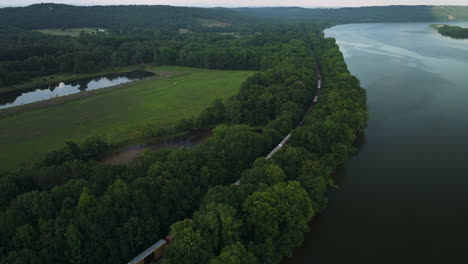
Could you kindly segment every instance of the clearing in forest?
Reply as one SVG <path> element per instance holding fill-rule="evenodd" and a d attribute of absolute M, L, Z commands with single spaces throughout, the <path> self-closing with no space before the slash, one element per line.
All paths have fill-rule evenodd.
<path fill-rule="evenodd" d="M 36 31 L 45 34 L 49 35 L 68 36 L 76 37 L 80 35 L 82 32 L 86 34 L 94 35 L 99 33 L 102 34 L 107 34 L 107 29 L 95 28 L 64 28 L 62 29 L 46 29 L 34 30 Z"/>
<path fill-rule="evenodd" d="M 65 141 L 71 140 L 79 142 L 91 136 L 103 136 L 111 142 L 116 143 L 128 142 L 137 139 L 142 128 L 150 122 L 163 126 L 169 126 L 183 118 L 198 114 L 216 98 L 225 98 L 236 93 L 245 79 L 254 72 L 248 71 L 230 71 L 210 70 L 179 67 L 153 67 L 148 69 L 157 72 L 173 72 L 172 77 L 164 77 L 124 84 L 116 87 L 97 90 L 88 96 L 82 96 L 74 100 L 67 100 L 60 104 L 43 106 L 2 116 L 2 111 L 0 111 L 0 170 L 12 168 L 42 159 L 45 153 L 63 146 Z"/>

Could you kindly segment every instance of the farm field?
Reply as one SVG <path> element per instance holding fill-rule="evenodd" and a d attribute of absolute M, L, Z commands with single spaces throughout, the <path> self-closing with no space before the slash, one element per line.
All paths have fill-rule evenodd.
<path fill-rule="evenodd" d="M 209 70 L 180 67 L 153 67 L 148 69 L 157 72 L 173 72 L 173 77 L 140 81 L 95 91 L 90 96 L 85 96 L 56 105 L 48 105 L 3 116 L 0 110 L 0 144 L 2 148 L 0 152 L 0 170 L 14 168 L 20 165 L 25 165 L 43 158 L 44 154 L 62 146 L 64 142 L 70 140 L 79 142 L 88 137 L 98 135 L 103 136 L 112 143 L 119 143 L 136 140 L 142 127 L 151 122 L 162 126 L 171 125 L 182 118 L 197 114 L 216 98 L 225 98 L 236 93 L 244 80 L 254 72 L 248 71 L 229 71 Z"/>

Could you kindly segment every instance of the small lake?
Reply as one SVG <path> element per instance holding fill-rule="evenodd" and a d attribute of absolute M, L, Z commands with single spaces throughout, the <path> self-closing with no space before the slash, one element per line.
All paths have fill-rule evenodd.
<path fill-rule="evenodd" d="M 336 180 L 339 190 L 330 190 L 328 209 L 314 219 L 301 247 L 295 250 L 293 258 L 283 261 L 289 264 L 327 263 L 465 263 L 468 244 L 468 170 L 465 166 L 468 159 L 468 40 L 458 40 L 442 36 L 427 23 L 343 24 L 326 30 L 326 36 L 336 38 L 351 72 L 361 80 L 361 86 L 367 90 L 370 118 L 360 152 L 337 171 Z M 466 27 L 468 23 L 450 23 Z"/>
<path fill-rule="evenodd" d="M 154 151 L 159 150 L 167 150 L 176 149 L 182 147 L 192 147 L 202 143 L 209 139 L 213 134 L 212 129 L 200 129 L 202 130 L 192 131 L 184 135 L 179 136 L 171 138 L 145 143 L 137 144 L 126 147 L 116 152 L 110 154 L 106 156 L 100 160 L 102 163 L 114 165 L 118 165 L 128 163 L 140 155 L 143 151 L 148 150 Z"/>
<path fill-rule="evenodd" d="M 153 73 L 141 70 L 124 73 L 103 75 L 96 77 L 82 79 L 71 81 L 59 82 L 55 84 L 26 91 L 17 91 L 1 94 L 0 95 L 0 109 L 8 108 L 12 107 L 36 102 L 46 100 L 57 97 L 63 96 L 109 87 L 134 81 L 146 79 L 155 75 Z"/>

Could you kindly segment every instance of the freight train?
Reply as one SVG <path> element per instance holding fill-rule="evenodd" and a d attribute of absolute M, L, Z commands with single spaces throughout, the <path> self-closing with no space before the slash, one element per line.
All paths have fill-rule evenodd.
<path fill-rule="evenodd" d="M 165 238 L 160 240 L 151 246 L 136 257 L 132 260 L 127 263 L 130 264 L 148 264 L 153 263 L 157 261 L 162 257 L 167 246 L 173 239 L 174 238 L 170 236 L 166 236 Z"/>

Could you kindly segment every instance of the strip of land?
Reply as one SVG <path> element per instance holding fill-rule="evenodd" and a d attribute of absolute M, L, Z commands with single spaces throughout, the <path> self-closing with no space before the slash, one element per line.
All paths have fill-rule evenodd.
<path fill-rule="evenodd" d="M 464 28 L 459 26 L 441 25 L 434 25 L 430 26 L 432 27 L 438 31 L 441 35 L 446 36 L 457 39 L 467 39 L 468 37 L 468 28 Z"/>

